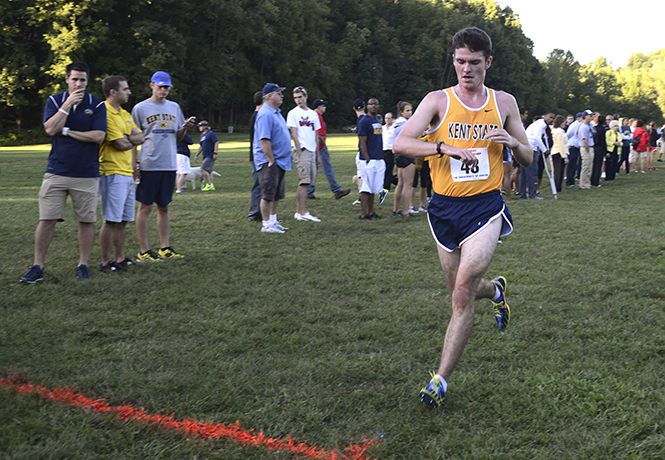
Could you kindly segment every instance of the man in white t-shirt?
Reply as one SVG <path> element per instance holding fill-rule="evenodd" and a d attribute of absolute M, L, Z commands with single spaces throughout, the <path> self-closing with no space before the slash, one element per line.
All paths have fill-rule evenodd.
<path fill-rule="evenodd" d="M 544 199 L 536 194 L 538 180 L 537 176 L 538 172 L 538 163 L 541 153 L 548 155 L 549 149 L 544 139 L 547 126 L 550 125 L 554 118 L 554 113 L 548 112 L 527 127 L 526 132 L 531 147 L 533 151 L 533 161 L 530 166 L 521 168 L 520 179 L 520 186 L 519 190 L 521 199 Z"/>
<path fill-rule="evenodd" d="M 307 189 L 310 184 L 315 184 L 317 168 L 320 164 L 319 149 L 317 139 L 317 132 L 321 126 L 317 112 L 307 107 L 307 92 L 304 87 L 300 86 L 293 89 L 293 96 L 297 106 L 287 114 L 287 124 L 294 144 L 299 184 L 297 192 L 297 211 L 294 216 L 296 220 L 305 221 L 320 222 L 320 219 L 310 214 L 307 210 Z"/>

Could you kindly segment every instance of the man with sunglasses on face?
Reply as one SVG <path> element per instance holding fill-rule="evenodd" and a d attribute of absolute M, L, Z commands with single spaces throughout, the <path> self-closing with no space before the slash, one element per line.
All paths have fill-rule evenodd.
<path fill-rule="evenodd" d="M 383 156 L 382 124 L 378 112 L 380 105 L 377 98 L 369 98 L 367 105 L 367 115 L 358 117 L 357 131 L 359 140 L 359 151 L 356 162 L 358 176 L 361 180 L 360 192 L 361 220 L 379 219 L 380 218 L 374 211 L 374 196 L 382 192 L 385 174 L 385 163 Z"/>

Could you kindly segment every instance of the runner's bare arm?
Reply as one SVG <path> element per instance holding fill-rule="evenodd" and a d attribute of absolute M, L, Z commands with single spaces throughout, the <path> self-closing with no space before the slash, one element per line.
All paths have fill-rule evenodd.
<path fill-rule="evenodd" d="M 513 154 L 518 162 L 524 166 L 529 166 L 533 160 L 533 151 L 530 145 L 524 128 L 522 124 L 517 104 L 515 98 L 508 93 L 501 91 L 496 92 L 497 103 L 501 114 L 505 114 L 505 118 L 503 122 L 504 129 L 493 130 L 486 135 L 486 139 L 505 145 L 512 150 Z"/>
<path fill-rule="evenodd" d="M 436 127 L 444 115 L 448 105 L 447 96 L 444 91 L 436 91 L 430 93 L 422 100 L 414 114 L 405 125 L 395 140 L 393 146 L 393 153 L 418 158 L 437 155 L 437 144 L 426 142 L 420 139 L 421 134 L 431 125 Z M 473 165 L 477 163 L 476 155 L 468 150 L 442 144 L 440 152 L 457 159 L 468 165 Z"/>

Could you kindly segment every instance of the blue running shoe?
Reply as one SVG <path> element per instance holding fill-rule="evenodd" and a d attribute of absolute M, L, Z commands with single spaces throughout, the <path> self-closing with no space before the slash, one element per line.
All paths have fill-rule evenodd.
<path fill-rule="evenodd" d="M 381 192 L 378 194 L 379 200 L 379 204 L 383 204 L 390 190 L 383 188 Z"/>
<path fill-rule="evenodd" d="M 39 283 L 43 281 L 43 269 L 38 266 L 40 265 L 33 265 L 28 272 L 20 278 L 20 282 L 31 284 Z"/>
<path fill-rule="evenodd" d="M 507 285 L 507 280 L 502 276 L 493 279 L 492 281 L 498 288 L 500 292 L 500 297 L 498 301 L 492 301 L 496 320 L 500 329 L 505 329 L 508 325 L 510 321 L 510 308 L 505 298 Z"/>
<path fill-rule="evenodd" d="M 422 401 L 428 404 L 434 408 L 439 408 L 442 404 L 444 400 L 445 394 L 442 383 L 436 375 L 432 372 L 430 374 L 432 378 L 431 379 L 427 387 L 423 388 L 420 393 L 420 397 Z"/>
<path fill-rule="evenodd" d="M 78 279 L 86 279 L 91 278 L 91 274 L 87 265 L 79 265 L 76 269 Z"/>

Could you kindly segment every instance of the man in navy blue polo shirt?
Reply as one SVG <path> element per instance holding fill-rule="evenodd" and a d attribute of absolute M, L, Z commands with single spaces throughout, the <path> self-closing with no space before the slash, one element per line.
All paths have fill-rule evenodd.
<path fill-rule="evenodd" d="M 79 263 L 76 270 L 79 279 L 90 278 L 90 273 L 87 265 L 94 239 L 99 178 L 99 148 L 105 137 L 107 128 L 106 108 L 104 102 L 86 91 L 89 78 L 89 69 L 83 62 L 73 62 L 66 67 L 66 82 L 69 90 L 49 97 L 46 104 L 43 120 L 46 133 L 52 137 L 52 147 L 39 196 L 40 220 L 35 233 L 35 245 L 34 264 L 26 275 L 21 277 L 20 281 L 32 284 L 43 281 L 44 259 L 54 235 L 55 226 L 58 221 L 64 221 L 66 197 L 71 194 L 74 211 L 74 217 L 79 223 L 78 239 L 79 243 Z"/>
<path fill-rule="evenodd" d="M 202 120 L 197 126 L 201 134 L 199 141 L 200 145 L 195 157 L 195 161 L 201 153 L 202 155 L 202 160 L 201 171 L 203 178 L 206 182 L 206 186 L 201 190 L 206 191 L 211 191 L 215 190 L 213 183 L 213 167 L 217 157 L 219 142 L 215 133 L 211 130 L 208 121 Z"/>
<path fill-rule="evenodd" d="M 374 211 L 374 195 L 382 192 L 385 173 L 385 162 L 383 158 L 382 125 L 378 118 L 379 102 L 377 98 L 370 98 L 367 104 L 368 114 L 358 119 L 357 130 L 359 141 L 359 151 L 356 161 L 358 175 L 362 180 L 360 191 L 361 213 L 360 220 L 380 218 Z"/>

